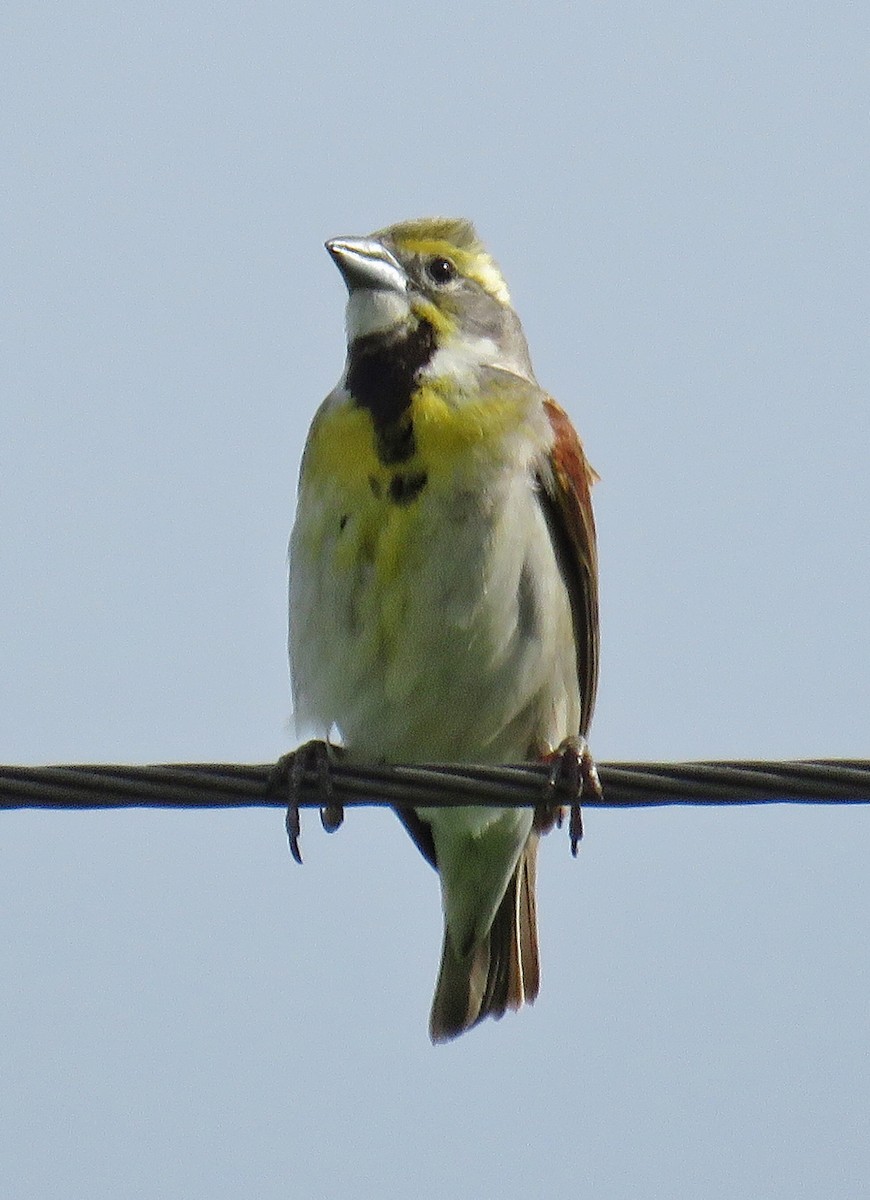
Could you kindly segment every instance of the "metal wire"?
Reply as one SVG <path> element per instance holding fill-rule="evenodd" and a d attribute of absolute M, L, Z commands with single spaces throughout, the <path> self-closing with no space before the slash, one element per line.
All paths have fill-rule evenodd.
<path fill-rule="evenodd" d="M 175 764 L 139 766 L 87 765 L 47 766 L 0 766 L 0 809 L 109 809 L 135 807 L 181 808 L 284 807 L 288 800 L 288 772 L 292 754 L 274 764 Z M 870 802 L 870 760 L 814 760 L 785 762 L 736 761 L 669 763 L 604 763 L 598 765 L 604 796 L 583 801 L 587 807 L 628 808 L 676 805 L 731 805 L 777 803 L 849 804 Z M 337 754 L 329 765 L 333 801 L 341 805 L 400 805 L 412 807 L 444 807 L 457 805 L 532 806 L 543 802 L 570 803 L 564 784 L 550 785 L 547 764 L 525 764 L 501 766 L 378 765 L 350 763 Z M 322 777 L 313 766 L 303 774 L 298 800 L 301 807 L 323 806 Z"/>

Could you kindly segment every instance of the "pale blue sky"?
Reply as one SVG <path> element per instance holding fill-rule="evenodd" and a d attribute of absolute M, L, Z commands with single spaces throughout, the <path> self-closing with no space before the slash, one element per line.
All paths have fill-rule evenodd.
<path fill-rule="evenodd" d="M 344 287 L 321 242 L 431 212 L 471 216 L 510 281 L 540 379 L 572 413 L 603 480 L 596 491 L 602 570 L 603 672 L 592 745 L 600 759 L 868 756 L 868 484 L 866 22 L 857 3 L 536 5 L 448 4 L 418 11 L 398 5 L 10 3 L 2 16 L 3 348 L 0 357 L 0 762 L 270 760 L 292 744 L 285 652 L 285 553 L 302 442 L 311 414 L 342 369 Z M 433 1050 L 425 1032 L 441 937 L 437 881 L 388 812 L 354 812 L 334 839 L 307 818 L 302 870 L 289 860 L 279 812 L 7 814 L 0 821 L 0 1163 L 15 1200 L 127 1198 L 589 1196 L 599 1200 L 855 1200 L 870 1173 L 867 847 L 870 809 L 592 812 L 576 863 L 564 837 L 547 839 L 539 871 L 543 990 L 535 1008 Z"/>

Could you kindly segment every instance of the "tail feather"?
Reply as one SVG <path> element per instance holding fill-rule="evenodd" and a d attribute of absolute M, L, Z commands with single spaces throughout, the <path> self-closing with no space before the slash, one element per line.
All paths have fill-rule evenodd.
<path fill-rule="evenodd" d="M 519 946 L 523 986 L 527 1002 L 532 1003 L 537 996 L 540 984 L 540 967 L 537 925 L 536 890 L 538 834 L 533 834 L 534 845 L 532 850 L 522 855 L 517 869 L 521 872 L 518 900 L 518 910 Z"/>
<path fill-rule="evenodd" d="M 533 831 L 522 853 L 488 932 L 465 955 L 456 950 L 446 927 L 444 938 L 440 971 L 430 1018 L 430 1036 L 434 1042 L 449 1041 L 488 1016 L 500 1018 L 507 1009 L 518 1009 L 525 1003 L 532 1003 L 538 994 L 540 977 L 535 892 L 538 835 Z"/>

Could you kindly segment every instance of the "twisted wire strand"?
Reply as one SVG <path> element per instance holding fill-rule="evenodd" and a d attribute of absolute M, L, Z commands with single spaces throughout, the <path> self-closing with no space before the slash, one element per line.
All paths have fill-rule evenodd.
<path fill-rule="evenodd" d="M 291 754 L 277 764 L 222 764 L 0 766 L 0 809 L 57 809 L 285 807 Z M 600 763 L 598 767 L 604 797 L 583 800 L 587 807 L 630 808 L 678 805 L 735 805 L 773 803 L 870 804 L 870 760 L 811 760 L 779 762 L 737 761 L 666 763 Z M 333 801 L 345 806 L 388 805 L 443 807 L 459 805 L 532 806 L 544 801 L 566 803 L 573 799 L 564 782 L 551 783 L 548 764 L 486 766 L 351 764 L 338 755 L 330 761 L 329 772 Z M 298 797 L 300 807 L 321 807 L 324 802 L 322 775 L 306 765 Z"/>

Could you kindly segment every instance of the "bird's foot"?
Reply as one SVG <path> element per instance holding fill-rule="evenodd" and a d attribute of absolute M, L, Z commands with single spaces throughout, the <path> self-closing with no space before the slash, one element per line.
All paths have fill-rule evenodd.
<path fill-rule="evenodd" d="M 569 800 L 569 833 L 572 855 L 576 857 L 579 842 L 583 835 L 583 828 L 580 801 L 583 796 L 601 798 L 602 791 L 596 765 L 585 739 L 579 736 L 566 738 L 557 749 L 544 756 L 544 761 L 550 763 L 550 771 L 547 782 L 549 806 L 553 804 L 552 793 L 560 794 Z M 561 812 L 557 821 L 561 826 Z"/>
<path fill-rule="evenodd" d="M 288 805 L 285 822 L 291 854 L 297 863 L 302 863 L 299 840 L 301 830 L 300 815 L 300 800 L 306 775 L 314 773 L 317 792 L 321 803 L 320 810 L 321 822 L 326 832 L 335 832 L 343 822 L 343 807 L 335 798 L 330 765 L 335 748 L 322 740 L 313 740 L 303 744 L 278 760 L 270 778 L 269 789 L 286 788 Z"/>

